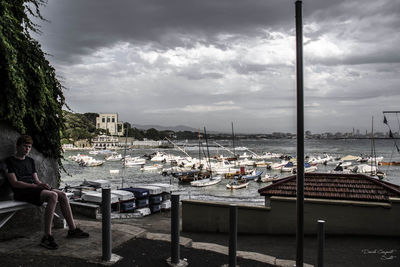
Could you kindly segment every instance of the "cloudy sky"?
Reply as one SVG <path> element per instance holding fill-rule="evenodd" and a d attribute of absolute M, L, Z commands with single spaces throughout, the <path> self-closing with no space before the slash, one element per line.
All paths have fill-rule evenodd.
<path fill-rule="evenodd" d="M 118 112 L 120 120 L 136 124 L 154 124 L 166 126 L 184 125 L 214 131 L 230 132 L 232 121 L 236 132 L 249 133 L 296 132 L 295 11 L 294 0 L 60 0 L 48 0 L 48 4 L 40 9 L 47 22 L 40 22 L 42 34 L 33 36 L 42 44 L 43 50 L 51 55 L 47 58 L 56 69 L 59 79 L 66 88 L 64 92 L 68 104 L 74 112 Z M 304 0 L 303 5 L 305 114 L 305 129 L 314 132 L 351 132 L 354 128 L 364 132 L 371 129 L 371 118 L 374 117 L 374 131 L 386 130 L 382 122 L 382 110 L 400 110 L 400 0 Z M 398 128 L 396 116 L 387 119 Z"/>

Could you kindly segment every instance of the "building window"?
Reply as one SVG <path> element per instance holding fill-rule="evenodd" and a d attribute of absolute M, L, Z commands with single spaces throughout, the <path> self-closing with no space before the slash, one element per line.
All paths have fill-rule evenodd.
<path fill-rule="evenodd" d="M 105 122 L 105 118 L 103 116 L 102 121 L 104 124 Z"/>
<path fill-rule="evenodd" d="M 115 118 L 112 118 L 112 122 L 114 123 L 115 122 Z"/>
<path fill-rule="evenodd" d="M 107 118 L 107 122 L 110 122 L 110 118 L 108 116 Z"/>

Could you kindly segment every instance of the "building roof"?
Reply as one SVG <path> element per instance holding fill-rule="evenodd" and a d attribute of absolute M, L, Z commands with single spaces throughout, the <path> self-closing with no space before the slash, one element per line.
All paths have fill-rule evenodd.
<path fill-rule="evenodd" d="M 389 197 L 400 197 L 400 186 L 386 182 L 360 174 L 342 174 L 320 173 L 306 173 L 304 181 L 304 198 L 345 200 L 376 202 L 389 202 Z M 294 175 L 289 177 L 283 178 L 276 181 L 272 184 L 258 190 L 261 196 L 271 196 L 296 197 L 296 175 Z"/>

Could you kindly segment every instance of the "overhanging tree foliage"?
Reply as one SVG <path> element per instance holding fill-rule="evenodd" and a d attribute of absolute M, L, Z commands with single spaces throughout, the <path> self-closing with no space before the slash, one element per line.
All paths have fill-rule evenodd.
<path fill-rule="evenodd" d="M 46 3 L 42 0 L 0 0 L 0 72 L 1 86 L 0 109 L 0 120 L 10 123 L 21 133 L 31 135 L 35 142 L 34 146 L 45 155 L 60 159 L 62 155 L 60 140 L 60 134 L 64 126 L 62 110 L 65 102 L 62 90 L 62 86 L 56 77 L 55 70 L 46 59 L 39 43 L 31 37 L 29 31 L 38 32 L 37 26 L 30 20 L 29 16 L 42 18 L 39 11 L 39 7 Z"/>

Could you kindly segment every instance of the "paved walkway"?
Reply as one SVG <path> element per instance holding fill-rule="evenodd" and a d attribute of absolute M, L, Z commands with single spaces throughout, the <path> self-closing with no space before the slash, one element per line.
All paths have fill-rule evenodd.
<path fill-rule="evenodd" d="M 161 213 L 138 219 L 112 221 L 112 242 L 113 253 L 123 258 L 114 263 L 102 261 L 102 248 L 101 221 L 81 219 L 76 221 L 80 227 L 91 234 L 90 239 L 66 239 L 67 229 L 54 229 L 54 235 L 59 246 L 59 250 L 51 251 L 43 248 L 38 245 L 42 235 L 39 231 L 30 236 L 0 242 L 0 266 L 102 266 L 106 265 L 121 266 L 167 266 L 167 258 L 171 257 L 170 241 L 170 220 L 169 213 Z M 380 267 L 400 266 L 400 239 L 395 237 L 326 236 L 325 266 Z M 284 236 L 238 235 L 238 257 L 237 262 L 239 266 L 293 266 L 294 262 L 296 245 L 294 236 Z M 197 233 L 189 233 L 183 232 L 180 237 L 180 259 L 185 260 L 191 266 L 221 266 L 228 263 L 228 236 L 223 234 Z M 316 257 L 316 237 L 305 237 L 304 248 L 304 261 L 315 265 Z"/>
<path fill-rule="evenodd" d="M 0 250 L 2 261 L 17 266 L 29 265 L 34 266 L 51 265 L 55 263 L 62 266 L 71 266 L 77 264 L 88 266 L 95 266 L 101 264 L 120 266 L 167 266 L 167 259 L 171 256 L 170 241 L 170 235 L 163 233 L 152 233 L 140 227 L 124 223 L 112 223 L 112 238 L 113 256 L 110 262 L 102 262 L 102 226 L 100 221 L 77 220 L 77 224 L 91 235 L 89 239 L 72 239 L 66 238 L 67 229 L 57 229 L 53 230 L 54 237 L 59 246 L 58 250 L 48 250 L 38 245 L 43 233 L 38 232 L 26 237 L 0 242 Z M 220 266 L 228 263 L 228 247 L 221 245 L 202 242 L 194 242 L 190 239 L 180 236 L 180 258 L 192 266 Z M 253 252 L 237 251 L 239 265 L 246 266 L 293 266 L 294 262 L 278 259 L 274 257 Z"/>

